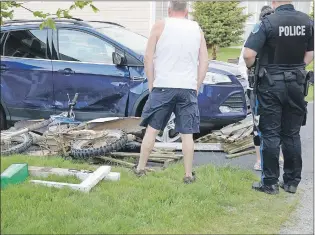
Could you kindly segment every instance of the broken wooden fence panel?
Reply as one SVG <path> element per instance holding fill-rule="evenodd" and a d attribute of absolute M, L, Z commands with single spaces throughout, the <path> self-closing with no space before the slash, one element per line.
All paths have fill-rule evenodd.
<path fill-rule="evenodd" d="M 225 158 L 230 159 L 238 157 L 245 155 L 251 154 L 255 153 L 255 150 L 246 150 L 248 151 L 239 152 L 234 154 L 229 154 L 225 156 L 227 157 Z"/>
<path fill-rule="evenodd" d="M 228 152 L 227 150 L 228 154 L 231 154 L 236 153 L 249 148 L 254 147 L 254 144 L 252 143 L 250 143 L 245 145 L 229 150 Z"/>
<path fill-rule="evenodd" d="M 162 159 L 173 159 L 178 160 L 182 158 L 183 156 L 183 155 L 172 153 L 174 152 L 169 153 L 169 152 L 167 153 L 151 153 L 149 159 L 157 158 Z M 140 158 L 140 153 L 136 153 L 122 152 L 114 152 L 109 154 L 111 155 L 109 156 L 121 157 L 125 157 Z"/>
<path fill-rule="evenodd" d="M 221 143 L 195 143 L 194 146 L 195 151 L 222 151 L 223 149 Z M 182 143 L 155 143 L 155 148 L 169 149 L 179 151 L 183 150 L 182 149 Z"/>
<path fill-rule="evenodd" d="M 253 121 L 251 120 L 248 121 L 239 125 L 234 126 L 226 129 L 222 129 L 221 132 L 225 135 L 230 135 L 231 133 L 241 129 L 246 128 L 250 126 L 253 126 Z"/>

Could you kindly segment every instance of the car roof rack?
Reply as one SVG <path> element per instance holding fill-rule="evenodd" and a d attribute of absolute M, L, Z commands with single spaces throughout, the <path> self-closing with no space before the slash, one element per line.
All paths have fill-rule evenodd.
<path fill-rule="evenodd" d="M 125 28 L 126 27 L 122 25 L 114 22 L 104 21 L 88 21 L 86 22 L 96 23 L 100 23 L 109 24 L 121 27 Z"/>
<path fill-rule="evenodd" d="M 76 18 L 51 18 L 57 23 L 63 23 L 61 22 L 69 23 L 73 23 L 73 24 L 87 27 L 91 27 L 92 26 L 87 23 L 85 23 L 82 19 Z M 3 25 L 7 25 L 19 23 L 39 23 L 44 21 L 41 19 L 33 19 L 29 20 L 25 19 L 18 19 L 14 20 L 5 21 L 3 24 Z"/>

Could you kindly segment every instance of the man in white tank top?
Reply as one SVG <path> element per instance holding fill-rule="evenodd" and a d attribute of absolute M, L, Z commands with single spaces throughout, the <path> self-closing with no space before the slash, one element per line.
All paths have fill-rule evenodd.
<path fill-rule="evenodd" d="M 139 177 L 145 174 L 145 167 L 150 154 L 154 146 L 155 139 L 160 130 L 164 129 L 173 111 L 176 117 L 175 124 L 176 131 L 180 133 L 183 146 L 185 173 L 184 183 L 192 183 L 195 179 L 195 175 L 192 171 L 192 167 L 194 148 L 193 133 L 198 133 L 200 120 L 197 99 L 198 90 L 202 83 L 208 70 L 208 54 L 204 35 L 197 22 L 192 21 L 187 19 L 188 13 L 187 6 L 187 2 L 179 1 L 171 1 L 168 9 L 169 17 L 164 20 L 157 22 L 152 28 L 148 42 L 145 57 L 145 68 L 150 94 L 142 114 L 142 121 L 141 125 L 147 127 L 145 136 L 142 143 L 139 163 L 135 172 Z"/>

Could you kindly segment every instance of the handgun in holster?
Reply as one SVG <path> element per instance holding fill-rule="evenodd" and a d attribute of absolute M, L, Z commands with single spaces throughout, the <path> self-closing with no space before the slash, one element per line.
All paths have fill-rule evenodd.
<path fill-rule="evenodd" d="M 308 95 L 309 85 L 310 87 L 311 74 L 312 76 L 311 71 L 307 73 L 305 78 L 304 89 L 304 96 L 307 96 Z"/>
<path fill-rule="evenodd" d="M 254 74 L 253 81 L 254 79 L 253 86 L 253 92 L 256 96 L 258 87 L 259 79 L 259 72 L 260 68 L 259 63 L 259 58 L 256 58 L 255 63 Z"/>
<path fill-rule="evenodd" d="M 308 103 L 309 102 L 305 101 L 305 111 L 306 109 L 303 119 L 302 126 L 305 126 L 306 125 L 307 117 L 307 112 L 308 114 L 307 107 Z"/>
<path fill-rule="evenodd" d="M 248 83 L 249 87 L 253 89 L 255 80 L 254 73 L 255 67 L 251 67 L 248 71 Z"/>
<path fill-rule="evenodd" d="M 267 72 L 266 68 L 261 68 L 259 71 L 259 77 L 262 79 L 266 79 L 268 83 L 270 86 L 274 86 L 275 85 L 275 81 L 271 78 L 270 74 Z"/>

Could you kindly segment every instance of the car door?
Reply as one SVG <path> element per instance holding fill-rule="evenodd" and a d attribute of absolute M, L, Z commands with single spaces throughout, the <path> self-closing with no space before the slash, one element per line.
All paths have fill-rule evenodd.
<path fill-rule="evenodd" d="M 48 43 L 47 30 L 33 29 L 29 29 L 25 30 L 19 30 L 7 32 L 6 37 L 3 43 L 3 50 L 0 63 L 1 67 L 1 101 L 6 107 L 13 121 L 24 119 L 32 119 L 47 118 L 54 112 L 53 101 L 52 65 L 51 59 L 48 58 Z"/>
<path fill-rule="evenodd" d="M 58 56 L 58 60 L 53 60 L 53 68 L 54 90 L 55 103 L 57 112 L 65 111 L 68 106 L 68 93 L 71 99 L 75 93 L 79 93 L 78 102 L 75 108 L 76 120 L 88 120 L 101 117 L 125 116 L 129 90 L 129 71 L 127 66 L 117 66 L 112 63 L 112 53 L 118 49 L 108 42 L 94 34 L 87 31 L 68 28 L 58 28 L 57 35 L 54 30 L 54 43 Z"/>

